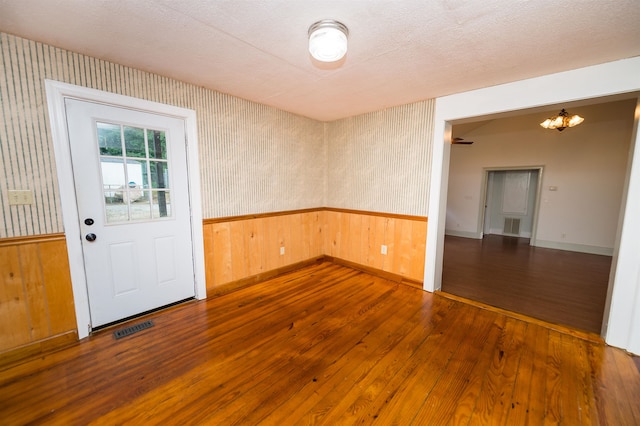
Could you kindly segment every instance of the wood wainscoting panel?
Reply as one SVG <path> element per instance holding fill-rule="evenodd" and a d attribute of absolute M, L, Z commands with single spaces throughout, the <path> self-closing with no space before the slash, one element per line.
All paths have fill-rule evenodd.
<path fill-rule="evenodd" d="M 22 278 L 26 300 L 26 305 L 31 331 L 31 335 L 29 341 L 37 341 L 51 336 L 51 328 L 48 314 L 49 312 L 45 283 L 42 274 L 42 268 L 40 255 L 39 244 L 26 244 L 19 247 L 20 259 L 20 265 L 22 272 Z"/>
<path fill-rule="evenodd" d="M 220 286 L 263 274 L 270 271 L 279 270 L 323 255 L 323 245 L 322 234 L 324 219 L 324 210 L 316 210 L 294 211 L 288 214 L 281 213 L 228 218 L 228 219 L 204 220 L 205 267 L 208 293 L 217 294 Z M 283 246 L 285 254 L 280 254 Z"/>
<path fill-rule="evenodd" d="M 418 282 L 423 282 L 427 224 L 426 218 L 348 210 L 322 208 L 308 210 L 204 220 L 205 263 L 208 293 L 220 294 L 219 287 L 232 283 L 246 282 L 247 278 L 254 277 L 280 270 L 324 256 L 344 261 L 343 264 L 359 265 L 372 273 L 376 270 Z M 387 255 L 381 253 L 381 245 L 387 245 Z"/>
<path fill-rule="evenodd" d="M 427 218 L 334 209 L 326 209 L 325 214 L 325 234 L 324 238 L 325 254 L 333 258 L 340 259 L 372 269 L 386 272 L 408 278 L 414 281 L 423 282 L 427 226 Z M 381 249 L 384 244 L 387 249 L 387 254 L 382 254 Z"/>
<path fill-rule="evenodd" d="M 28 318 L 27 301 L 20 264 L 20 260 L 18 247 L 0 247 L 0 269 L 1 273 L 0 284 L 0 351 L 2 351 L 28 343 L 31 339 L 30 332 L 30 322 Z"/>
<path fill-rule="evenodd" d="M 243 223 L 244 227 L 242 245 L 237 245 L 239 242 L 232 242 L 237 249 L 244 248 L 243 252 L 238 251 L 242 255 L 235 255 L 233 261 L 242 261 L 243 259 L 247 262 L 246 267 L 249 276 L 256 275 L 267 270 L 265 265 L 266 251 L 268 244 L 266 237 L 265 226 L 265 222 L 268 218 L 258 218 L 256 219 L 250 219 Z"/>
<path fill-rule="evenodd" d="M 214 281 L 214 283 L 222 283 L 230 281 L 235 281 L 249 276 L 248 269 L 248 264 L 244 258 L 245 251 L 244 238 L 244 223 L 240 221 L 229 222 L 230 235 L 227 237 L 231 239 L 228 241 L 230 256 L 229 261 L 231 265 L 230 275 L 226 275 L 219 277 L 218 281 Z M 216 252 L 219 252 L 220 248 L 219 246 Z"/>
<path fill-rule="evenodd" d="M 39 244 L 40 256 L 40 263 L 42 267 L 42 277 L 45 287 L 51 332 L 52 336 L 76 330 L 76 326 L 75 309 L 67 251 L 66 240 L 59 241 L 43 242 Z"/>
<path fill-rule="evenodd" d="M 407 268 L 409 276 L 422 281 L 424 281 L 426 248 L 427 224 L 427 220 L 423 221 L 415 221 L 411 222 L 410 241 L 411 251 L 410 257 L 402 260 L 402 268 Z"/>
<path fill-rule="evenodd" d="M 54 234 L 49 236 L 3 239 L 0 243 L 0 361 L 6 357 L 11 358 L 10 352 L 20 348 L 21 353 L 34 352 L 25 347 L 31 345 L 41 347 L 43 341 L 49 341 L 56 336 L 76 331 L 76 323 L 66 244 L 63 234 Z M 67 339 L 61 339 L 67 344 Z"/>
<path fill-rule="evenodd" d="M 209 225 L 204 225 L 203 233 L 205 257 L 205 274 L 207 283 L 220 282 L 225 282 L 225 279 L 232 276 L 232 262 L 230 228 L 230 223 L 216 223 Z"/>

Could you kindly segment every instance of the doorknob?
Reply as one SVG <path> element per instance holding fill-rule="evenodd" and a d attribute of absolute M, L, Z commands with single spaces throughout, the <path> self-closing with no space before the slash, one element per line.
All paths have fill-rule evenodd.
<path fill-rule="evenodd" d="M 97 236 L 93 233 L 90 233 L 86 235 L 85 238 L 87 241 L 92 242 L 96 240 Z"/>

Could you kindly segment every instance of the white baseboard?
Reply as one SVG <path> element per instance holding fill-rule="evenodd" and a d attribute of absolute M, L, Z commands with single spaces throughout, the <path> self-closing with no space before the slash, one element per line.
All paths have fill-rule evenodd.
<path fill-rule="evenodd" d="M 482 233 L 472 232 L 467 231 L 445 230 L 445 235 L 468 238 L 477 239 L 482 239 Z"/>
<path fill-rule="evenodd" d="M 502 229 L 490 229 L 489 235 L 490 234 L 495 235 L 514 236 L 516 235 L 507 234 L 504 234 Z M 516 237 L 525 238 L 531 238 L 531 232 L 522 232 Z"/>
<path fill-rule="evenodd" d="M 537 240 L 535 243 L 536 247 L 548 248 L 592 254 L 609 256 L 613 256 L 613 248 L 577 244 L 556 242 L 554 241 Z"/>

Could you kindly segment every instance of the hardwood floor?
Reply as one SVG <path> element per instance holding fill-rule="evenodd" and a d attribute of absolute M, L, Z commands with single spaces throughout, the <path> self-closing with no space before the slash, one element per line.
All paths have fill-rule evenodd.
<path fill-rule="evenodd" d="M 449 236 L 445 236 L 442 291 L 540 319 L 548 322 L 565 325 L 600 335 L 612 257 L 535 247 L 530 247 L 528 239 L 488 235 L 481 240 Z"/>
<path fill-rule="evenodd" d="M 640 424 L 640 374 L 632 357 L 623 351 L 423 291 L 330 263 L 322 263 L 207 301 L 188 303 L 150 316 L 156 326 L 115 341 L 111 329 L 103 331 L 67 349 L 0 371 L 0 423 L 5 424 L 240 424 L 291 425 L 308 424 L 398 424 L 405 425 L 466 424 L 514 425 L 523 424 L 596 424 L 627 425 Z"/>

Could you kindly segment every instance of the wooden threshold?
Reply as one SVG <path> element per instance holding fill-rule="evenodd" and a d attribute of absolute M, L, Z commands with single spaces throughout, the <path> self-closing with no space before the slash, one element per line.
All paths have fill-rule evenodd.
<path fill-rule="evenodd" d="M 604 344 L 603 338 L 597 334 L 581 330 L 565 325 L 557 324 L 534 318 L 529 316 L 497 307 L 470 299 L 448 293 L 441 291 L 436 291 L 435 294 L 450 299 L 471 305 L 479 308 L 489 310 L 516 319 L 534 324 L 559 332 L 596 343 L 600 343 Z"/>

